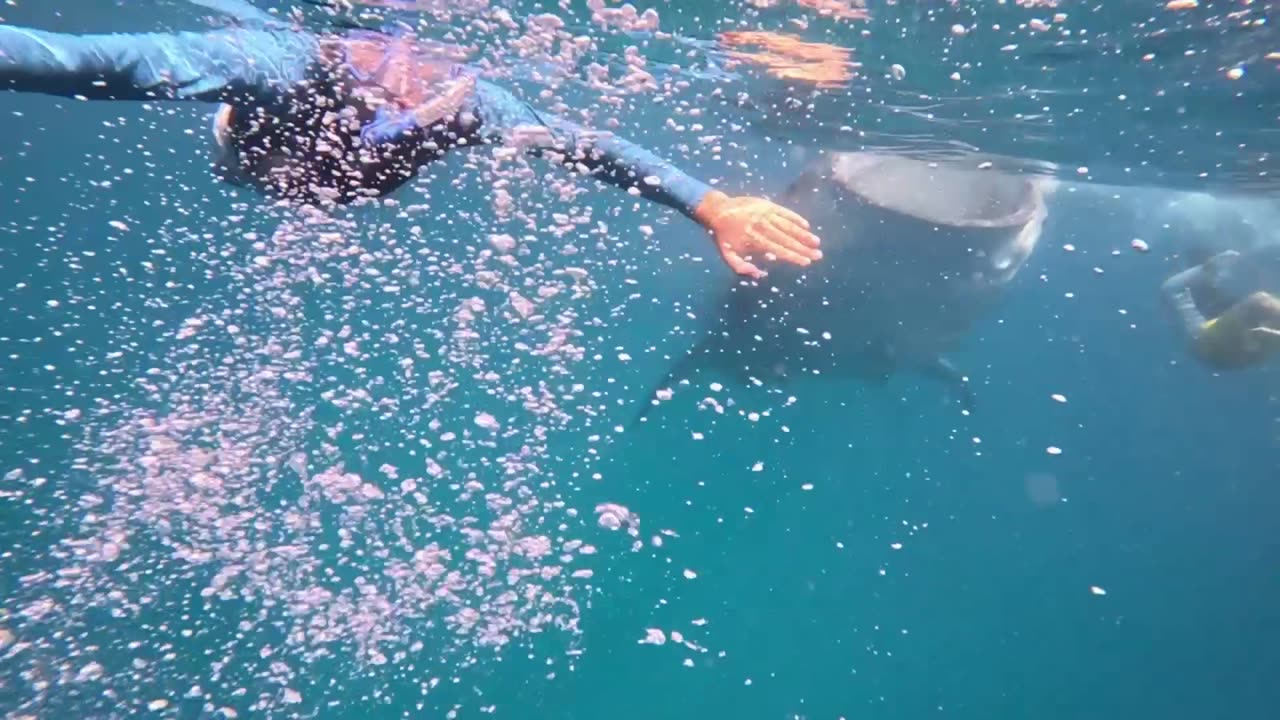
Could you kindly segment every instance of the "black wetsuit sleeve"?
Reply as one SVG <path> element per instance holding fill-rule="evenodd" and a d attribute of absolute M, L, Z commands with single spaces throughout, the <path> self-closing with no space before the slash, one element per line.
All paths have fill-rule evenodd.
<path fill-rule="evenodd" d="M 81 35 L 56 33 L 0 24 L 0 89 L 100 100 L 177 100 L 270 103 L 305 79 L 317 53 L 318 42 L 312 35 L 282 30 L 240 29 L 203 33 L 154 33 Z"/>
<path fill-rule="evenodd" d="M 468 108 L 478 120 L 477 132 L 485 142 L 519 145 L 540 156 L 559 154 L 566 165 L 580 167 L 603 181 L 623 189 L 634 190 L 642 197 L 678 210 L 690 217 L 711 188 L 650 151 L 610 133 L 593 131 L 552 115 L 535 110 L 508 91 L 485 81 L 477 81 L 472 107 Z"/>

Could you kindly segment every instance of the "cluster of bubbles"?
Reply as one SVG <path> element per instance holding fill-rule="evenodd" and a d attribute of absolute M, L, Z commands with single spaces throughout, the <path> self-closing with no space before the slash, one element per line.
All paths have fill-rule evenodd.
<path fill-rule="evenodd" d="M 39 707 L 57 693 L 143 702 L 137 691 L 183 678 L 181 646 L 225 633 L 210 617 L 235 615 L 238 642 L 206 648 L 207 683 L 220 685 L 227 666 L 260 682 L 246 708 L 252 714 L 310 699 L 303 670 L 334 657 L 367 667 L 423 660 L 444 674 L 477 661 L 478 654 L 551 629 L 577 633 L 580 594 L 590 587 L 592 546 L 577 537 L 583 525 L 546 470 L 548 441 L 569 419 L 560 405 L 572 364 L 582 357 L 573 306 L 594 288 L 587 272 L 519 261 L 529 250 L 510 236 L 499 236 L 464 261 L 388 235 L 379 249 L 361 247 L 353 222 L 303 208 L 267 237 L 243 233 L 252 251 L 238 271 L 234 303 L 212 302 L 173 329 L 170 351 L 138 380 L 145 402 L 101 404 L 65 418 L 85 427 L 73 474 L 93 483 L 65 512 L 78 518 L 78 529 L 50 551 L 56 566 L 21 579 L 23 602 L 6 624 L 6 653 L 30 663 L 22 674 Z M 183 618 L 179 625 L 147 628 L 145 645 L 119 628 L 156 615 Z M 237 704 L 197 685 L 187 695 L 231 718 Z M 466 296 L 442 297 L 432 273 L 460 275 Z M 377 461 L 391 453 L 416 459 L 411 468 Z M 429 673 L 420 677 L 424 694 L 443 678 Z"/>
<path fill-rule="evenodd" d="M 448 201 L 402 206 L 395 200 L 365 201 L 350 209 L 283 202 L 239 207 L 244 214 L 218 220 L 220 235 L 199 258 L 226 285 L 179 322 L 154 328 L 166 348 L 140 369 L 133 391 L 61 413 L 74 445 L 58 516 L 44 519 L 45 530 L 62 529 L 41 570 L 22 577 L 0 616 L 1 682 L 21 699 L 10 705 L 20 718 L 72 713 L 109 716 L 178 710 L 216 717 L 291 716 L 333 704 L 363 672 L 376 674 L 375 700 L 417 703 L 440 686 L 457 685 L 468 667 L 551 634 L 548 664 L 573 645 L 597 567 L 591 533 L 624 529 L 638 536 L 636 515 L 613 503 L 580 514 L 557 471 L 556 435 L 574 424 L 575 407 L 590 415 L 591 391 L 576 375 L 588 352 L 584 330 L 603 321 L 582 315 L 600 289 L 588 259 L 575 257 L 574 243 L 609 231 L 586 210 L 557 211 L 523 201 L 517 188 L 544 174 L 512 150 L 497 150 L 468 165 L 492 188 L 492 212 L 470 213 Z M 515 28 L 506 50 L 550 68 L 576 69 L 593 42 L 548 14 L 517 23 L 505 10 L 449 4 L 440 13 L 472 12 L 475 29 Z M 603 69 L 586 70 L 614 98 L 655 87 L 638 52 L 631 52 L 620 81 Z M 653 28 L 656 15 L 600 6 L 592 14 L 601 28 Z M 585 190 L 567 175 L 549 181 L 548 194 L 570 203 Z M 34 479 L 16 468 L 4 478 L 9 489 L 30 486 Z M 136 239 L 145 226 L 114 220 L 111 230 Z"/>

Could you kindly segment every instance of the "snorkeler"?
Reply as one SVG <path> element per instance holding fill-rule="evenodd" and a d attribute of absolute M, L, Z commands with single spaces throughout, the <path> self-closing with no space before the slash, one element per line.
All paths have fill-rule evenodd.
<path fill-rule="evenodd" d="M 480 144 L 508 144 L 555 160 L 647 199 L 674 208 L 710 232 L 724 261 L 738 274 L 763 275 L 752 259 L 777 259 L 804 266 L 820 258 L 819 243 L 801 216 L 766 199 L 721 193 L 646 150 L 608 133 L 597 133 L 531 107 L 506 90 L 484 80 L 449 50 L 412 39 L 362 29 L 319 35 L 290 26 L 241 0 L 190 0 L 236 17 L 237 27 L 205 32 L 75 35 L 0 25 L 0 89 L 100 100 L 171 100 L 221 103 L 214 119 L 218 174 L 226 181 L 301 201 L 346 202 L 389 194 L 416 176 L 419 169 L 451 149 Z"/>
<path fill-rule="evenodd" d="M 1244 252 L 1229 250 L 1213 256 L 1204 262 L 1169 278 L 1161 287 L 1166 302 L 1177 315 L 1196 355 L 1214 369 L 1237 369 L 1258 364 L 1280 351 L 1280 298 L 1275 293 L 1280 291 L 1280 243 L 1256 246 Z"/>

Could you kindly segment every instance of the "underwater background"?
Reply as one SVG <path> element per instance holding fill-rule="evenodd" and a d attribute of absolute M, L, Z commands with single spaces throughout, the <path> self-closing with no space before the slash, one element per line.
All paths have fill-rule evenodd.
<path fill-rule="evenodd" d="M 708 42 L 723 17 L 853 48 L 866 81 L 818 97 L 806 113 L 710 102 L 699 121 L 727 139 L 715 159 L 666 121 L 717 79 L 699 54 L 677 100 L 628 102 L 620 131 L 737 191 L 777 195 L 819 149 L 983 152 L 1014 170 L 1061 175 L 1038 247 L 996 308 L 950 357 L 972 379 L 976 409 L 962 415 L 937 383 L 904 373 L 879 384 L 824 377 L 799 379 L 780 396 L 740 387 L 724 391 L 761 418 L 709 411 L 697 401 L 731 379 L 706 370 L 637 426 L 631 421 L 656 384 L 721 311 L 717 290 L 736 282 L 694 225 L 611 191 L 589 192 L 571 201 L 608 225 L 567 256 L 553 227 L 569 204 L 533 180 L 511 191 L 540 228 L 495 216 L 483 162 L 451 155 L 386 204 L 335 211 L 340 232 L 375 255 L 397 242 L 432 248 L 419 285 L 391 292 L 373 276 L 299 291 L 288 318 L 261 313 L 251 242 L 294 220 L 289 211 L 210 177 L 207 106 L 85 102 L 0 94 L 0 352 L 0 630 L 0 717 L 229 717 L 383 718 L 499 715 L 520 718 L 1274 718 L 1280 705 L 1280 535 L 1280 403 L 1275 366 L 1218 374 L 1196 364 L 1161 305 L 1158 288 L 1195 250 L 1155 218 L 1177 192 L 1207 192 L 1242 209 L 1275 242 L 1276 63 L 1258 62 L 1236 86 L 1216 72 L 1278 37 L 1185 35 L 1213 60 L 1168 63 L 1159 75 L 1187 95 L 1147 113 L 1113 97 L 1153 83 L 1130 54 L 1055 47 L 1061 74 L 1039 73 L 1047 122 L 1016 124 L 1019 98 L 997 91 L 1050 61 L 1001 62 L 1000 41 L 973 30 L 958 47 L 951 25 L 988 26 L 1025 9 L 1009 4 L 869 3 L 870 20 L 841 24 L 803 7 L 759 10 L 735 3 L 655 3 L 664 30 Z M 256 405 L 243 388 L 220 395 L 217 360 L 190 360 L 174 333 L 192 315 L 235 317 L 258 338 L 391 331 L 430 345 L 429 368 L 456 373 L 457 388 L 442 402 L 390 381 L 378 388 L 395 402 L 333 406 L 328 391 L 397 376 L 401 350 L 372 342 L 361 357 L 317 356 L 310 381 L 286 391 L 267 452 L 278 467 L 295 448 L 327 457 L 385 489 L 397 486 L 381 467 L 421 468 L 431 420 L 462 427 L 485 408 L 513 427 L 543 420 L 497 409 L 514 388 L 553 384 L 567 414 L 548 434 L 508 440 L 538 448 L 532 498 L 578 510 L 538 520 L 593 546 L 569 631 L 541 627 L 502 647 L 470 643 L 439 618 L 387 624 L 391 644 L 424 645 L 382 664 L 359 652 L 290 650 L 276 597 L 202 595 L 219 563 L 181 563 L 168 545 L 135 541 L 141 561 L 93 591 L 145 589 L 149 599 L 114 617 L 106 604 L 65 599 L 74 620 L 28 612 L 47 591 L 35 577 L 65 567 L 54 548 L 81 532 L 84 495 L 103 492 L 133 445 L 101 438 L 129 408 L 155 410 L 171 403 L 158 377 L 225 414 Z M 532 275 L 586 267 L 592 287 L 566 302 L 584 357 L 561 367 L 516 361 L 522 330 L 498 323 L 496 303 L 478 311 L 479 352 L 454 336 L 458 303 L 480 293 L 473 275 L 440 269 L 477 258 L 493 233 L 526 236 L 549 257 Z M 206 14 L 185 3 L 67 1 L 6 6 L 4 22 L 77 32 L 207 27 Z M 356 546 L 316 541 L 310 561 L 340 586 L 381 566 L 351 555 L 381 523 L 334 513 L 316 537 L 358 527 Z M 1115 45 L 1150 47 L 1136 18 L 1163 16 L 1165 2 L 1110 3 L 1086 24 Z M 915 93 L 939 94 L 934 117 L 889 112 L 899 93 L 883 76 L 887 62 L 904 64 Z M 508 446 L 475 441 L 451 456 L 456 477 L 479 473 Z M 612 502 L 639 519 L 633 536 L 596 523 L 594 508 Z M 586 3 L 507 5 L 516 17 L 551 11 L 586 25 Z M 297 499 L 286 482 L 255 497 L 251 512 L 276 512 Z M 950 91 L 943 49 L 972 62 L 973 84 Z M 680 53 L 655 40 L 649 70 L 656 75 Z M 737 82 L 762 99 L 782 90 L 749 74 Z M 639 42 L 600 31 L 601 54 Z M 80 672 L 90 655 L 104 666 L 104 688 Z M 1231 247 L 1222 230 L 1208 230 L 1195 243 Z M 1056 10 L 1084 20 L 1090 6 L 1063 1 Z M 852 143 L 837 122 L 874 131 Z M 593 102 L 583 88 L 566 88 L 566 102 Z M 533 100 L 535 79 L 513 79 Z M 664 643 L 638 642 L 660 628 Z M 1274 21 L 1269 2 L 1251 8 Z"/>

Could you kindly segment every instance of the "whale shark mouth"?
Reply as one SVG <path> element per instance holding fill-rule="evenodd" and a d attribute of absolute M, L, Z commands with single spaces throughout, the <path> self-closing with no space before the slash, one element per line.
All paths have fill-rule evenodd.
<path fill-rule="evenodd" d="M 903 156 L 872 153 L 843 154 L 832 163 L 833 178 L 867 204 L 939 226 L 960 229 L 1020 229 L 1032 221 L 1037 214 L 1043 212 L 1043 194 L 1035 179 L 993 171 L 966 168 L 951 164 L 927 162 Z"/>
<path fill-rule="evenodd" d="M 999 285 L 1013 278 L 1037 246 L 1046 213 L 1045 199 L 1054 186 L 1039 176 L 1023 176 L 952 163 L 930 162 L 910 157 L 875 153 L 838 154 L 829 162 L 830 179 L 840 196 L 858 207 L 855 232 L 891 235 L 893 248 L 884 250 L 896 257 L 918 255 L 951 265 L 961 275 L 971 277 L 977 285 Z"/>

